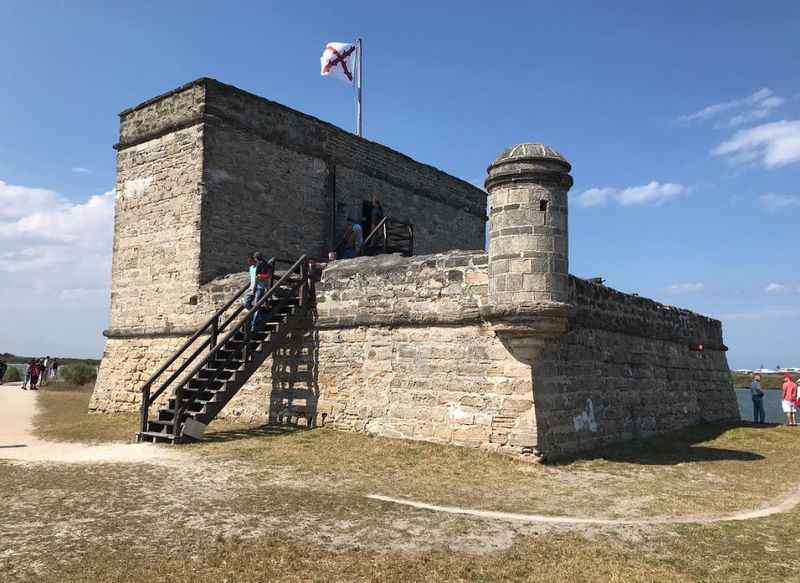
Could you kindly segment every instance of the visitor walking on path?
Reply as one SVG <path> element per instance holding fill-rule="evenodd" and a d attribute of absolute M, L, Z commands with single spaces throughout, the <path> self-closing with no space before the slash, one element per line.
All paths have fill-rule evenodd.
<path fill-rule="evenodd" d="M 754 423 L 759 424 L 765 423 L 765 413 L 763 401 L 764 397 L 764 393 L 761 384 L 761 375 L 755 375 L 751 384 L 750 388 L 753 406 Z"/>
<path fill-rule="evenodd" d="M 45 384 L 49 377 L 50 367 L 52 362 L 48 354 L 44 359 L 42 363 L 41 370 L 40 378 L 41 386 Z"/>
<path fill-rule="evenodd" d="M 41 363 L 34 358 L 29 366 L 30 380 L 30 390 L 38 390 L 38 386 L 40 378 L 42 371 L 42 367 Z"/>
<path fill-rule="evenodd" d="M 787 419 L 786 426 L 796 426 L 796 411 L 797 389 L 797 384 L 794 383 L 789 373 L 785 373 L 784 378 L 784 382 L 782 386 L 782 407 Z"/>
<path fill-rule="evenodd" d="M 20 387 L 24 390 L 26 390 L 31 381 L 31 375 L 33 366 L 35 362 L 35 359 L 31 359 L 31 361 L 26 365 L 26 369 L 22 386 Z"/>
<path fill-rule="evenodd" d="M 60 365 L 57 359 L 55 358 L 53 359 L 52 368 L 52 377 L 54 381 L 57 381 L 58 369 Z"/>

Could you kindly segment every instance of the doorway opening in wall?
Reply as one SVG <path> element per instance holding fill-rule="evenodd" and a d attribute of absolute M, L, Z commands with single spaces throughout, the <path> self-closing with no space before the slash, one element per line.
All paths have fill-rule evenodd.
<path fill-rule="evenodd" d="M 546 212 L 548 204 L 548 201 L 546 200 L 540 200 L 539 203 L 539 207 L 540 211 L 545 212 Z"/>

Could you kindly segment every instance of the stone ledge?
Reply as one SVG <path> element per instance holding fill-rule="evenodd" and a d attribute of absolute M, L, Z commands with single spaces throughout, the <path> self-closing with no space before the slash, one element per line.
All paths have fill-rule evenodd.
<path fill-rule="evenodd" d="M 103 330 L 102 335 L 109 339 L 126 339 L 135 338 L 139 339 L 150 338 L 190 337 L 197 331 L 197 327 L 194 328 L 162 328 L 158 329 L 154 328 L 132 329 L 111 329 Z M 207 334 L 201 334 L 201 337 L 209 335 Z"/>
<path fill-rule="evenodd" d="M 118 142 L 112 146 L 115 151 L 120 151 L 166 136 L 166 135 L 188 129 L 201 124 L 205 122 L 205 115 L 199 114 L 173 124 L 166 125 L 159 129 L 130 140 Z"/>

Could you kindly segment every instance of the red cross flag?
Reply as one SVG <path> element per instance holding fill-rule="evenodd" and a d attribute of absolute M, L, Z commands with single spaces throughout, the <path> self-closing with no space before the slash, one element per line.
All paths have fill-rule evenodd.
<path fill-rule="evenodd" d="M 327 44 L 321 57 L 321 75 L 325 77 L 329 75 L 343 80 L 350 83 L 354 82 L 354 55 L 357 49 L 357 45 L 353 44 L 336 42 L 332 42 Z"/>
<path fill-rule="evenodd" d="M 354 86 L 356 99 L 356 132 L 358 136 L 363 136 L 363 105 L 362 94 L 363 72 L 363 38 L 358 38 L 355 43 L 348 43 L 332 42 L 327 44 L 321 57 L 321 76 L 333 76 L 343 80 Z"/>

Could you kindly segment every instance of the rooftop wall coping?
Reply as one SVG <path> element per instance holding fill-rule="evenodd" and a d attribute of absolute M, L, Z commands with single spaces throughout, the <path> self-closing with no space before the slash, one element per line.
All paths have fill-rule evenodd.
<path fill-rule="evenodd" d="M 620 333 L 684 343 L 701 342 L 710 350 L 727 350 L 722 342 L 720 321 L 682 308 L 660 303 L 649 298 L 623 292 L 596 282 L 570 275 L 571 298 L 579 300 L 574 304 L 545 302 L 513 307 L 485 305 L 470 301 L 459 309 L 448 309 L 443 312 L 390 314 L 358 314 L 348 308 L 348 315 L 322 319 L 318 324 L 321 328 L 347 328 L 355 326 L 432 326 L 478 324 L 500 319 L 518 323 L 522 327 L 535 324 L 538 318 L 546 318 L 569 312 L 570 328 L 597 328 Z M 412 284 L 415 275 L 429 279 L 432 271 L 446 273 L 453 270 L 485 272 L 488 268 L 488 254 L 480 250 L 455 250 L 444 253 L 406 257 L 395 254 L 336 261 L 325 268 L 317 291 L 318 295 L 346 288 L 348 281 L 360 280 L 357 288 L 368 289 L 370 280 L 377 278 L 391 279 L 396 284 Z M 246 272 L 236 272 L 215 279 L 201 287 L 201 293 L 222 293 L 239 288 L 248 277 Z M 106 330 L 107 337 L 136 337 L 189 335 L 195 330 L 173 329 Z M 605 304 L 617 309 L 617 313 L 604 311 Z M 470 287 L 465 287 L 463 293 L 471 294 Z M 657 319 L 647 322 L 648 314 Z"/>
<path fill-rule="evenodd" d="M 485 200 L 486 192 L 461 178 L 452 175 L 432 165 L 421 162 L 405 154 L 378 142 L 372 141 L 318 118 L 274 101 L 209 77 L 202 77 L 144 101 L 132 107 L 125 109 L 118 114 L 124 124 L 124 117 L 198 85 L 215 85 L 219 88 L 236 93 L 261 102 L 312 122 L 323 126 L 333 132 L 345 134 L 350 138 L 358 142 L 362 142 L 374 148 L 378 148 L 401 158 L 445 176 L 482 195 Z M 114 146 L 116 150 L 124 149 L 152 138 L 149 134 L 128 142 L 122 140 Z M 208 102 L 201 117 L 205 118 L 209 116 L 219 117 L 219 112 L 208 113 Z M 153 132 L 154 137 L 163 134 L 164 130 Z"/>
<path fill-rule="evenodd" d="M 472 262 L 472 266 L 481 269 L 486 269 L 488 265 L 488 254 L 482 250 L 454 250 L 443 253 L 406 257 L 396 254 L 362 257 L 346 260 L 338 260 L 327 266 L 323 272 L 322 282 L 342 281 L 358 275 L 366 277 L 379 277 L 390 273 L 411 271 L 415 268 L 420 269 L 430 268 L 444 270 L 450 267 L 463 267 Z"/>

